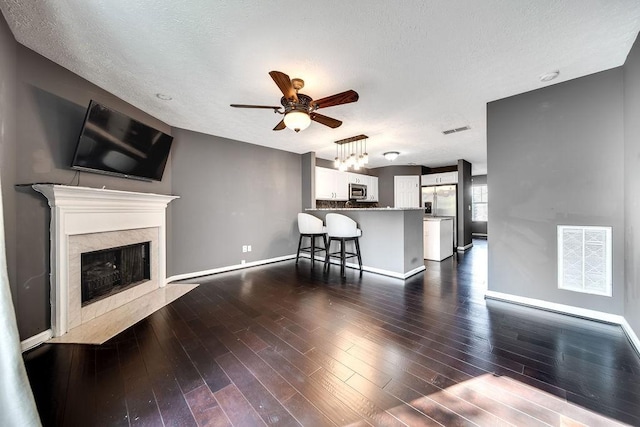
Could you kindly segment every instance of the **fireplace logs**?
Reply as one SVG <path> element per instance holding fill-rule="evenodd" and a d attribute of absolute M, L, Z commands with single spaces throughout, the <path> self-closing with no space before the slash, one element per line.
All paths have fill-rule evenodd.
<path fill-rule="evenodd" d="M 150 279 L 150 242 L 112 248 L 92 252 L 82 253 L 81 258 L 81 300 L 83 306 L 123 291 Z"/>

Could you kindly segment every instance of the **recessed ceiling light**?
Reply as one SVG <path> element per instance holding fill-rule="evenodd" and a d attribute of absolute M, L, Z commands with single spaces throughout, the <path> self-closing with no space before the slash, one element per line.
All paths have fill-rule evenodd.
<path fill-rule="evenodd" d="M 169 101 L 173 99 L 171 96 L 161 93 L 156 93 L 156 95 L 155 95 L 158 99 L 166 101 Z"/>
<path fill-rule="evenodd" d="M 539 76 L 539 80 L 542 82 L 548 82 L 553 80 L 559 76 L 560 72 L 557 70 L 555 71 L 543 74 Z"/>

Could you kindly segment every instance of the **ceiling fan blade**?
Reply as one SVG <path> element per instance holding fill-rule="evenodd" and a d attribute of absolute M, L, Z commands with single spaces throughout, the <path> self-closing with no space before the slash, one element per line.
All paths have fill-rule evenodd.
<path fill-rule="evenodd" d="M 295 90 L 293 87 L 291 80 L 287 74 L 277 71 L 270 71 L 269 74 L 283 94 L 286 99 L 292 99 L 296 102 L 298 102 L 298 98 Z"/>
<path fill-rule="evenodd" d="M 276 131 L 282 130 L 286 128 L 286 126 L 284 122 L 284 120 L 281 120 L 274 128 L 273 130 Z"/>
<path fill-rule="evenodd" d="M 230 104 L 231 107 L 240 108 L 244 108 L 265 109 L 271 109 L 276 110 L 276 111 L 281 109 L 281 107 L 277 106 L 270 106 L 256 105 L 236 104 Z"/>
<path fill-rule="evenodd" d="M 342 122 L 336 119 L 316 113 L 311 113 L 310 116 L 311 120 L 315 121 L 322 124 L 332 128 L 337 128 L 337 127 L 341 126 Z"/>
<path fill-rule="evenodd" d="M 316 100 L 312 101 L 312 105 L 318 108 L 324 108 L 332 106 L 350 103 L 358 101 L 359 97 L 358 93 L 352 90 L 349 90 L 344 92 L 323 98 Z"/>

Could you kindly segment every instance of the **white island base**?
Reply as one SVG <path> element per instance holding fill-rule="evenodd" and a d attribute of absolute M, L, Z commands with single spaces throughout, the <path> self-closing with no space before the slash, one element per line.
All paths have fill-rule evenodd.
<path fill-rule="evenodd" d="M 424 260 L 441 261 L 453 255 L 453 218 L 447 217 L 424 217 Z"/>

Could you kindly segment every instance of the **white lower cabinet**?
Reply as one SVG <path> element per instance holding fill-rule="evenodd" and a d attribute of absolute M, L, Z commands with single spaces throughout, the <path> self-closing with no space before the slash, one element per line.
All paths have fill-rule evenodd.
<path fill-rule="evenodd" d="M 449 218 L 435 218 L 431 219 L 425 219 L 423 228 L 424 232 L 424 259 L 435 261 L 441 261 L 453 255 L 453 219 Z"/>

